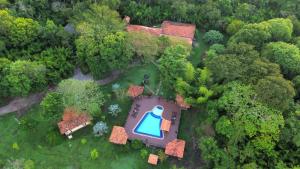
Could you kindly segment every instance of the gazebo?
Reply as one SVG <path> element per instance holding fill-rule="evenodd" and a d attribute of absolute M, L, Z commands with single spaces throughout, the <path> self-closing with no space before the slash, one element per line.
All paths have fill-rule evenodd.
<path fill-rule="evenodd" d="M 154 154 L 150 154 L 148 159 L 148 163 L 153 165 L 157 165 L 158 161 L 158 156 Z"/>
<path fill-rule="evenodd" d="M 174 156 L 180 158 L 180 159 L 183 158 L 185 146 L 185 142 L 184 140 L 176 139 L 172 141 L 167 144 L 165 150 L 165 154 L 172 156 Z"/>
<path fill-rule="evenodd" d="M 189 109 L 191 107 L 190 104 L 189 104 L 184 101 L 184 97 L 178 94 L 176 96 L 176 102 L 181 108 L 185 109 Z"/>
<path fill-rule="evenodd" d="M 125 145 L 127 142 L 128 136 L 124 128 L 119 126 L 114 126 L 111 133 L 109 140 L 112 143 L 117 144 L 121 144 Z"/>
<path fill-rule="evenodd" d="M 72 133 L 90 124 L 91 124 L 91 117 L 86 113 L 79 113 L 74 110 L 76 109 L 69 108 L 65 108 L 62 120 L 57 124 L 59 128 L 60 133 L 63 134 L 65 134 L 70 140 L 72 137 Z"/>
<path fill-rule="evenodd" d="M 128 90 L 128 92 L 127 92 L 129 96 L 134 98 L 140 95 L 144 92 L 144 87 L 143 86 L 131 85 Z"/>

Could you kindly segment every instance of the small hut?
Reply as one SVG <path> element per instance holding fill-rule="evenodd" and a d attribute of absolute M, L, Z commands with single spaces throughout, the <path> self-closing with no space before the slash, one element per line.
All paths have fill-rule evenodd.
<path fill-rule="evenodd" d="M 165 150 L 165 154 L 176 157 L 181 158 L 179 159 L 183 158 L 185 146 L 185 142 L 184 140 L 176 139 L 168 143 L 167 144 Z"/>
<path fill-rule="evenodd" d="M 150 154 L 148 159 L 148 163 L 153 165 L 157 165 L 158 161 L 158 156 L 153 154 Z"/>
<path fill-rule="evenodd" d="M 144 92 L 144 87 L 142 86 L 131 85 L 128 90 L 128 92 L 127 92 L 130 97 L 134 98 L 140 95 Z"/>
<path fill-rule="evenodd" d="M 114 126 L 112 130 L 112 132 L 109 139 L 110 142 L 116 144 L 120 144 L 125 145 L 127 142 L 128 136 L 124 128 L 119 126 Z"/>

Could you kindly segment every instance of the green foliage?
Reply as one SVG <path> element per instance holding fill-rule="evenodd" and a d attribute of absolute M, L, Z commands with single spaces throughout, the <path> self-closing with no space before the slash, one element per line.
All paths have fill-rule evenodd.
<path fill-rule="evenodd" d="M 290 107 L 290 106 L 293 101 L 293 97 L 295 96 L 295 91 L 291 82 L 281 77 L 272 76 L 268 76 L 263 79 L 260 79 L 255 87 L 255 88 L 257 95 L 257 99 L 262 102 L 268 105 L 281 111 L 287 111 Z"/>
<path fill-rule="evenodd" d="M 206 43 L 211 44 L 222 43 L 224 39 L 224 37 L 222 33 L 218 31 L 214 30 L 209 30 L 211 31 L 206 32 L 203 38 Z"/>
<path fill-rule="evenodd" d="M 39 32 L 40 26 L 38 22 L 31 19 L 23 18 L 17 18 L 12 22 L 11 26 L 12 25 L 9 30 L 9 34 L 8 38 L 9 38 L 11 44 L 15 47 L 19 46 L 23 46 L 32 42 L 36 39 L 38 34 L 37 35 L 38 30 Z"/>
<path fill-rule="evenodd" d="M 102 114 L 101 113 L 101 107 L 104 103 L 104 95 L 99 85 L 92 81 L 82 81 L 71 79 L 67 79 L 69 80 L 64 80 L 60 83 L 59 83 L 57 91 L 62 95 L 62 98 L 64 107 L 72 107 L 76 109 L 80 112 L 86 112 L 93 116 Z"/>
<path fill-rule="evenodd" d="M 210 46 L 209 50 L 213 50 L 218 54 L 222 54 L 225 50 L 225 46 L 221 44 L 214 44 Z"/>
<path fill-rule="evenodd" d="M 97 55 L 93 55 L 87 56 L 86 60 L 90 70 L 91 70 L 92 75 L 96 78 L 100 78 L 101 77 L 107 72 L 117 69 L 123 69 L 127 68 L 128 65 L 132 59 L 133 55 L 133 53 L 132 48 L 127 40 L 127 35 L 123 32 L 118 32 L 114 34 L 110 34 L 106 35 L 96 50 L 98 50 Z"/>
<path fill-rule="evenodd" d="M 277 18 L 266 21 L 270 24 L 270 31 L 272 35 L 272 39 L 275 41 L 289 41 L 291 39 L 293 31 L 293 25 L 290 19 Z"/>
<path fill-rule="evenodd" d="M 141 149 L 140 151 L 140 155 L 142 159 L 147 159 L 147 158 L 149 154 L 149 153 L 147 149 Z"/>
<path fill-rule="evenodd" d="M 228 26 L 227 25 L 226 31 L 229 35 L 233 35 L 239 31 L 245 24 L 243 21 L 239 20 L 232 20 Z"/>
<path fill-rule="evenodd" d="M 44 64 L 46 66 L 47 70 L 46 77 L 47 75 L 47 80 L 51 83 L 58 83 L 61 79 L 69 77 L 73 72 L 74 68 L 71 58 L 72 58 L 70 49 L 66 48 L 48 48 L 48 49 L 44 51 L 38 56 L 37 60 Z"/>
<path fill-rule="evenodd" d="M 195 71 L 193 67 L 190 62 L 187 61 L 187 57 L 189 54 L 187 50 L 187 49 L 180 45 L 169 47 L 164 51 L 164 52 L 163 56 L 158 60 L 159 64 L 159 69 L 161 73 L 161 78 L 164 86 L 168 86 L 169 88 L 175 84 L 176 80 L 176 79 L 181 78 L 186 81 L 190 81 L 194 79 L 194 73 Z"/>
<path fill-rule="evenodd" d="M 269 60 L 274 62 L 278 64 L 282 67 L 284 74 L 292 76 L 300 73 L 300 50 L 295 46 L 294 45 L 283 42 L 272 42 L 268 44 L 267 44 L 263 50 L 262 51 L 262 56 L 268 58 Z"/>
<path fill-rule="evenodd" d="M 46 119 L 48 119 L 53 120 L 51 119 L 57 120 L 60 118 L 64 110 L 63 99 L 62 94 L 57 92 L 51 92 L 46 95 L 41 103 L 42 109 L 43 107 L 44 114 L 43 114 Z"/>
<path fill-rule="evenodd" d="M 99 157 L 99 153 L 97 149 L 93 149 L 92 151 L 91 149 L 90 156 L 92 160 L 95 160 Z"/>
<path fill-rule="evenodd" d="M 131 143 L 131 147 L 136 150 L 138 150 L 142 148 L 143 148 L 143 142 L 140 140 L 134 139 L 136 140 L 132 140 Z"/>
<path fill-rule="evenodd" d="M 80 140 L 80 143 L 83 145 L 87 144 L 87 139 L 84 138 Z"/>
<path fill-rule="evenodd" d="M 140 32 L 129 32 L 128 35 L 128 40 L 134 50 L 136 55 L 144 62 L 154 61 L 156 56 L 157 56 L 159 51 L 158 40 L 156 37 L 148 33 Z"/>
<path fill-rule="evenodd" d="M 80 13 L 75 17 L 74 21 L 76 25 L 76 30 L 80 35 L 75 41 L 77 52 L 76 53 L 80 60 L 79 61 L 81 67 L 85 69 L 90 70 L 97 79 L 104 70 L 98 65 L 105 65 L 110 66 L 107 62 L 101 63 L 104 61 L 99 58 L 106 60 L 106 61 L 118 59 L 122 57 L 122 61 L 127 61 L 131 58 L 130 50 L 126 48 L 126 44 L 127 44 L 124 40 L 124 34 L 120 34 L 112 35 L 112 34 L 124 30 L 124 24 L 121 20 L 118 13 L 106 6 L 97 5 L 91 5 L 89 9 L 82 13 Z M 123 53 L 117 53 L 112 49 L 117 46 L 117 51 Z M 100 49 L 105 48 L 105 47 L 108 47 L 102 54 Z M 117 67 L 121 62 L 116 65 L 116 63 L 111 65 Z M 127 54 L 123 57 L 122 54 Z M 102 48 L 101 45 L 105 45 Z M 101 71 L 98 74 L 97 71 Z"/>
<path fill-rule="evenodd" d="M 20 150 L 20 148 L 17 142 L 16 142 L 12 144 L 12 149 L 16 150 L 16 151 Z"/>
<path fill-rule="evenodd" d="M 43 65 L 36 63 L 38 62 L 23 61 L 17 60 L 19 61 L 14 62 L 9 65 L 8 72 L 7 72 L 5 77 L 4 78 L 3 85 L 9 90 L 10 96 L 25 96 L 29 94 L 31 92 L 37 91 L 43 89 L 46 85 L 46 69 Z"/>
<path fill-rule="evenodd" d="M 243 42 L 260 47 L 264 43 L 270 41 L 270 40 L 272 36 L 270 30 L 270 26 L 268 23 L 264 22 L 265 23 L 256 24 L 258 23 L 250 24 L 246 25 L 242 28 L 235 34 L 230 38 L 229 42 L 232 43 L 232 42 L 236 43 Z"/>

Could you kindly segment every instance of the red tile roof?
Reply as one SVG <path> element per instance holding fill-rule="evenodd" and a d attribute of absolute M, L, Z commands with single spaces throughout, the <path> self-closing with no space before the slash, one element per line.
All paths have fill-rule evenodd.
<path fill-rule="evenodd" d="M 174 36 L 187 38 L 192 39 L 194 38 L 195 30 L 196 30 L 196 26 L 193 24 L 177 23 L 179 22 L 164 21 L 162 24 L 162 34 Z"/>
<path fill-rule="evenodd" d="M 172 141 L 167 144 L 165 150 L 165 154 L 172 156 L 179 157 L 179 158 L 183 158 L 185 146 L 185 142 L 184 140 L 176 139 Z"/>
<path fill-rule="evenodd" d="M 153 154 L 150 154 L 148 160 L 149 165 L 150 164 L 157 165 L 158 161 L 158 156 Z"/>
<path fill-rule="evenodd" d="M 138 25 L 128 25 L 127 27 L 127 31 L 130 32 L 138 31 L 142 32 L 146 32 L 156 36 L 160 36 L 162 32 L 162 29 L 160 28 L 155 28 L 149 27 Z"/>
<path fill-rule="evenodd" d="M 73 110 L 75 109 L 65 109 L 62 121 L 58 123 L 58 126 L 61 134 L 65 134 L 65 133 L 74 129 L 82 125 L 84 125 L 84 126 L 88 123 L 90 123 L 91 119 L 91 118 L 88 114 L 84 113 L 75 113 L 77 112 Z"/>
<path fill-rule="evenodd" d="M 131 85 L 128 90 L 128 92 L 127 92 L 129 96 L 134 97 L 136 97 L 142 94 L 144 90 L 144 87 L 142 86 Z"/>
<path fill-rule="evenodd" d="M 190 104 L 189 104 L 185 102 L 183 97 L 182 96 L 177 94 L 176 97 L 176 103 L 181 107 L 185 109 L 186 109 L 190 108 Z"/>
<path fill-rule="evenodd" d="M 167 36 L 176 37 L 188 42 L 190 44 L 192 44 L 195 33 L 196 27 L 194 24 L 189 24 L 174 22 L 168 21 L 164 21 L 161 26 L 161 28 L 145 27 L 147 26 L 137 25 L 132 25 L 128 24 L 127 27 L 127 31 L 130 32 L 139 31 L 143 32 L 147 32 L 153 35 L 158 36 Z M 127 18 L 125 17 L 125 19 L 129 19 Z"/>
<path fill-rule="evenodd" d="M 112 130 L 112 132 L 110 136 L 109 141 L 115 144 L 126 144 L 127 142 L 128 136 L 124 128 L 119 126 L 114 126 Z"/>
<path fill-rule="evenodd" d="M 161 125 L 161 130 L 165 131 L 169 131 L 171 126 L 171 121 L 169 120 L 163 119 Z"/>

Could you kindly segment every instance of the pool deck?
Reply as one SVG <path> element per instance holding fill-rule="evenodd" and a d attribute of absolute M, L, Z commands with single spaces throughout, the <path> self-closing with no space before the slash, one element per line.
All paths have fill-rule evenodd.
<path fill-rule="evenodd" d="M 181 110 L 179 106 L 173 101 L 168 101 L 162 98 L 154 96 L 149 97 L 147 96 L 139 96 L 141 97 L 135 99 L 133 102 L 131 109 L 128 115 L 126 123 L 124 127 L 130 141 L 135 139 L 142 140 L 146 145 L 164 148 L 166 147 L 166 144 L 172 141 L 177 138 L 178 129 L 180 121 L 181 114 Z M 133 133 L 133 130 L 137 124 L 141 119 L 144 115 L 147 112 L 152 110 L 152 108 L 157 105 L 160 105 L 164 107 L 163 118 L 172 121 L 172 114 L 173 116 L 175 111 L 176 113 L 176 118 L 171 125 L 169 132 L 164 132 L 164 139 L 161 139 Z M 134 110 L 136 106 L 136 105 L 140 105 L 138 112 L 135 117 L 131 115 L 134 114 Z"/>

